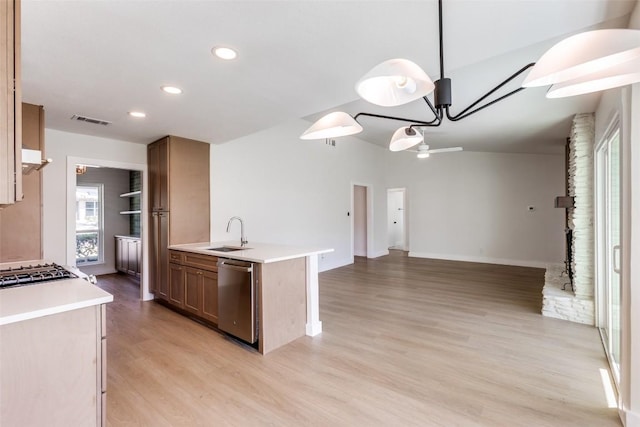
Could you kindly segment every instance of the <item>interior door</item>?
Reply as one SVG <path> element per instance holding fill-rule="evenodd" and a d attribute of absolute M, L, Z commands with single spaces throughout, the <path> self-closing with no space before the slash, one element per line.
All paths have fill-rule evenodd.
<path fill-rule="evenodd" d="M 621 276 L 621 190 L 620 186 L 621 178 L 620 137 L 619 127 L 615 126 L 613 130 L 608 133 L 603 143 L 598 148 L 596 161 L 596 206 L 598 214 L 597 227 L 598 249 L 597 266 L 598 291 L 599 325 L 615 381 L 619 384 L 620 349 L 621 335 Z"/>
<path fill-rule="evenodd" d="M 388 247 L 391 249 L 405 249 L 405 226 L 404 222 L 405 210 L 405 193 L 404 189 L 389 189 L 387 195 L 387 217 L 388 224 L 387 228 L 388 232 Z"/>

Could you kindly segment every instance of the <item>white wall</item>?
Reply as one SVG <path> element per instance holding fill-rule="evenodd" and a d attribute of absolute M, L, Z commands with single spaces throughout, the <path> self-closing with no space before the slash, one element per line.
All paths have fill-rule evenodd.
<path fill-rule="evenodd" d="M 565 257 L 564 209 L 554 209 L 554 197 L 565 194 L 564 155 L 542 155 L 464 152 L 438 155 L 420 160 L 410 153 L 388 153 L 387 158 L 388 187 L 407 187 L 409 196 L 408 213 L 410 256 L 542 267 L 550 263 L 562 262 Z M 529 211 L 527 206 L 535 206 L 535 211 Z"/>
<path fill-rule="evenodd" d="M 249 242 L 268 242 L 308 247 L 327 247 L 336 250 L 319 258 L 320 271 L 352 263 L 352 247 L 351 217 L 347 215 L 351 208 L 351 194 L 353 184 L 370 186 L 369 201 L 373 214 L 368 232 L 368 248 L 370 257 L 386 254 L 386 188 L 384 176 L 384 149 L 354 138 L 339 138 L 334 148 L 323 141 L 303 141 L 297 138 L 310 124 L 306 121 L 298 120 L 221 145 L 212 146 L 211 155 L 211 224 L 212 240 L 239 240 L 239 231 L 234 227 L 229 235 L 225 231 L 227 222 L 234 214 L 243 218 Z"/>
<path fill-rule="evenodd" d="M 96 275 L 115 273 L 115 235 L 129 235 L 129 215 L 120 215 L 121 211 L 129 210 L 129 199 L 118 197 L 123 193 L 129 192 L 129 171 L 124 169 L 102 168 L 89 168 L 86 173 L 76 177 L 77 185 L 88 184 L 103 184 L 103 231 L 103 261 L 99 264 L 88 265 L 81 268 L 84 273 Z"/>
<path fill-rule="evenodd" d="M 44 258 L 57 263 L 75 265 L 74 229 L 75 225 L 75 175 L 74 168 L 76 163 L 94 164 L 100 166 L 143 171 L 143 191 L 147 188 L 146 159 L 146 145 L 65 132 L 45 128 L 45 156 L 53 159 L 53 163 L 43 169 L 43 244 Z M 147 244 L 143 238 L 143 266 L 146 272 L 148 267 Z M 143 277 L 142 284 L 143 298 L 149 298 L 147 277 Z M 147 226 L 145 216 L 142 223 L 143 234 Z M 143 212 L 146 211 L 146 198 L 143 198 Z"/>

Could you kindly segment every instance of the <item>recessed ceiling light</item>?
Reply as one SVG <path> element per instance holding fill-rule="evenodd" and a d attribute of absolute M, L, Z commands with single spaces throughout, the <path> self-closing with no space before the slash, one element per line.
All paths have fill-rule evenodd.
<path fill-rule="evenodd" d="M 230 48 L 226 47 L 215 47 L 212 49 L 212 53 L 216 56 L 222 59 L 229 60 L 235 59 L 237 56 L 237 52 L 234 50 Z"/>
<path fill-rule="evenodd" d="M 133 117 L 139 118 L 143 118 L 147 116 L 146 115 L 144 112 L 138 111 L 130 111 L 128 114 Z"/>
<path fill-rule="evenodd" d="M 172 86 L 161 86 L 161 89 L 165 92 L 171 94 L 180 94 L 182 93 L 182 89 Z"/>

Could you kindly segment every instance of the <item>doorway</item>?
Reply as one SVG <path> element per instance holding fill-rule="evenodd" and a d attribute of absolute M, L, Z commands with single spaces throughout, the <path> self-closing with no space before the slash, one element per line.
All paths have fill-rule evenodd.
<path fill-rule="evenodd" d="M 621 181 L 620 126 L 616 120 L 610 127 L 604 138 L 596 149 L 596 246 L 597 250 L 596 259 L 596 276 L 598 292 L 598 323 L 615 382 L 619 387 L 620 375 L 621 310 L 621 202 Z"/>
<path fill-rule="evenodd" d="M 143 164 L 129 163 L 97 159 L 68 156 L 67 161 L 67 194 L 66 201 L 67 205 L 66 248 L 66 265 L 82 267 L 78 262 L 78 237 L 77 222 L 79 217 L 78 210 L 78 188 L 97 182 L 83 182 L 79 177 L 77 165 L 92 165 L 85 169 L 97 171 L 105 171 L 109 170 L 123 172 L 129 181 L 131 172 L 137 172 L 141 191 L 137 194 L 143 194 L 147 186 L 147 166 Z M 139 195 L 131 199 L 125 196 L 132 195 L 137 192 L 122 193 L 118 192 L 113 199 L 124 203 L 123 207 L 111 212 L 110 208 L 120 205 L 116 202 L 104 199 L 104 220 L 96 222 L 100 225 L 110 221 L 108 216 L 112 215 L 126 224 L 121 232 L 127 234 L 126 229 L 129 229 L 128 234 L 132 234 L 132 226 L 138 232 L 141 252 L 137 259 L 143 260 L 139 265 L 140 273 L 140 300 L 150 300 L 154 296 L 149 292 L 148 275 L 148 254 L 147 235 L 148 221 L 147 216 L 140 213 L 147 211 L 147 198 Z M 111 256 L 115 258 L 113 245 L 105 248 L 107 240 L 112 244 L 113 236 L 104 238 L 100 241 L 100 228 L 98 228 L 98 242 L 94 245 L 98 250 L 102 247 L 103 258 Z M 93 256 L 97 262 L 101 259 L 98 251 Z M 86 267 L 99 269 L 100 265 L 91 266 L 85 263 Z M 135 208 L 128 207 L 131 202 L 138 203 Z M 130 221 L 131 215 L 135 216 L 136 221 Z M 87 205 L 83 205 L 85 217 Z M 140 212 L 134 215 L 130 212 Z M 89 181 L 96 181 L 96 179 L 89 179 Z M 88 230 L 79 230 L 83 232 Z"/>
<path fill-rule="evenodd" d="M 368 253 L 367 222 L 368 191 L 366 186 L 358 185 L 353 185 L 353 256 L 359 256 L 366 257 Z"/>
<path fill-rule="evenodd" d="M 387 223 L 388 249 L 407 250 L 406 215 L 406 188 L 387 189 Z"/>

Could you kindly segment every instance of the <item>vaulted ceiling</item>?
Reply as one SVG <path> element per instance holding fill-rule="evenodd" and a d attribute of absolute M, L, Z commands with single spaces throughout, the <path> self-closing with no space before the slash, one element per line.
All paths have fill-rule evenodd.
<path fill-rule="evenodd" d="M 396 108 L 376 107 L 358 98 L 353 84 L 373 66 L 389 58 L 408 58 L 422 67 L 434 80 L 439 77 L 437 7 L 436 0 L 410 1 L 236 1 L 135 0 L 124 1 L 22 0 L 23 101 L 45 106 L 47 128 L 142 143 L 170 134 L 221 144 L 300 117 L 311 122 L 327 112 L 341 109 L 354 115 L 361 111 L 423 119 L 432 117 L 423 101 Z M 445 75 L 453 80 L 453 113 L 458 111 L 525 64 L 536 61 L 545 50 L 564 37 L 589 29 L 626 27 L 636 1 L 572 0 L 444 0 L 444 37 Z M 426 139 L 433 148 L 460 145 L 466 150 L 543 153 L 561 151 L 574 113 L 594 111 L 599 95 L 550 100 L 545 98 L 546 88 L 528 89 L 462 121 L 426 130 Z M 361 139 L 384 147 L 401 123 L 363 117 Z M 211 55 L 212 46 L 231 46 L 240 53 L 236 60 L 225 62 Z M 113 122 L 105 126 L 69 120 L 74 113 Z M 159 87 L 168 84 L 183 88 L 182 95 L 166 95 Z M 142 109 L 148 116 L 142 120 L 130 117 L 126 112 Z"/>

